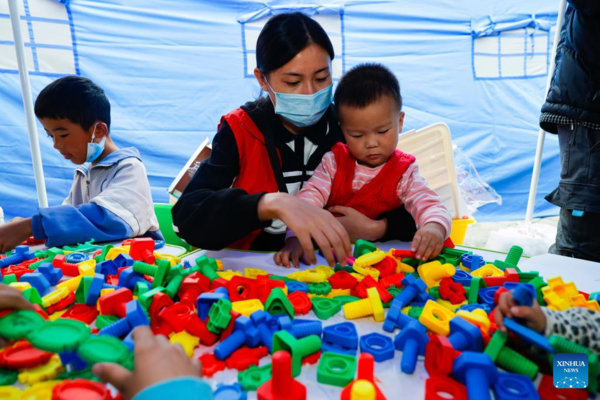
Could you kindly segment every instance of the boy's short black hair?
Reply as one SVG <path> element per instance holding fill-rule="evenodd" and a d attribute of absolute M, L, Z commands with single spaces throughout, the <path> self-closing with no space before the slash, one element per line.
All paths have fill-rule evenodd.
<path fill-rule="evenodd" d="M 387 95 L 396 101 L 400 111 L 402 108 L 402 99 L 399 82 L 393 73 L 386 67 L 380 64 L 374 63 L 366 63 L 355 66 L 343 76 L 339 82 L 335 92 L 334 99 L 337 109 L 342 105 L 359 108 L 364 108 L 380 99 L 383 96 Z"/>
<path fill-rule="evenodd" d="M 72 122 L 80 125 L 86 132 L 97 121 L 103 121 L 110 129 L 110 104 L 103 89 L 87 78 L 76 76 L 67 76 L 54 81 L 43 89 L 38 96 L 35 103 L 35 113 L 38 118 L 60 119 L 64 118 L 68 119 Z"/>

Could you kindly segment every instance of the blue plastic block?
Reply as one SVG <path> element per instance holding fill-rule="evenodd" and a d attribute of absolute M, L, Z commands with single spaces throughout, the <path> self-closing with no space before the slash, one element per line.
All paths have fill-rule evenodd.
<path fill-rule="evenodd" d="M 113 260 L 115 264 L 116 264 L 118 268 L 127 267 L 133 266 L 134 260 L 129 254 L 125 254 L 123 253 L 121 254 L 120 254 Z"/>
<path fill-rule="evenodd" d="M 32 272 L 34 273 L 23 274 L 19 280 L 19 282 L 26 282 L 36 289 L 40 295 L 40 296 L 44 296 L 50 287 L 51 285 L 47 278 L 41 273 L 37 272 Z"/>
<path fill-rule="evenodd" d="M 534 345 L 537 347 L 550 353 L 556 352 L 550 344 L 548 339 L 542 335 L 526 327 L 521 325 L 513 319 L 509 318 L 504 318 L 504 323 L 507 329 L 513 332 L 523 339 L 529 343 Z"/>
<path fill-rule="evenodd" d="M 323 341 L 322 344 L 321 350 L 322 352 L 326 352 L 356 356 L 357 350 L 357 348 L 348 348 L 343 346 L 328 342 Z"/>
<path fill-rule="evenodd" d="M 148 327 L 149 321 L 143 309 L 137 300 L 131 300 L 126 305 L 126 316 L 123 318 L 111 324 L 100 330 L 99 335 L 103 335 L 104 334 L 117 337 L 121 337 L 125 336 L 132 331 L 135 327 L 144 325 Z"/>
<path fill-rule="evenodd" d="M 490 391 L 490 387 L 498 381 L 498 371 L 496 366 L 488 355 L 484 353 L 464 352 L 454 361 L 453 368 L 453 376 L 459 381 L 467 386 L 468 399 L 487 400 L 491 400 Z"/>
<path fill-rule="evenodd" d="M 361 353 L 367 353 L 371 354 L 376 362 L 382 362 L 393 358 L 395 350 L 393 342 L 391 338 L 382 334 L 374 332 L 363 336 L 360 339 L 360 345 Z"/>
<path fill-rule="evenodd" d="M 292 324 L 291 331 L 292 335 L 298 339 L 302 338 L 307 336 L 314 335 L 321 337 L 323 332 L 322 321 L 312 320 L 295 319 Z"/>
<path fill-rule="evenodd" d="M 485 265 L 485 262 L 481 256 L 477 255 L 463 254 L 461 257 L 461 261 L 462 265 L 471 270 L 471 272 L 472 272 L 481 267 Z"/>
<path fill-rule="evenodd" d="M 524 400 L 539 400 L 540 398 L 536 388 L 531 380 L 526 376 L 518 374 L 499 373 L 497 382 L 492 386 L 495 400 L 511 400 L 515 399 Z"/>
<path fill-rule="evenodd" d="M 155 250 L 163 248 L 165 246 L 165 242 L 166 241 L 157 239 L 158 240 L 154 240 L 155 244 L 154 250 L 155 248 Z"/>
<path fill-rule="evenodd" d="M 59 268 L 54 268 L 51 263 L 41 263 L 36 270 L 36 271 L 44 275 L 50 284 L 51 286 L 55 286 L 60 280 L 63 276 L 63 271 Z"/>
<path fill-rule="evenodd" d="M 384 322 L 383 326 L 383 330 L 389 332 L 393 332 L 397 327 L 401 329 L 412 320 L 415 319 L 401 312 L 402 308 L 402 303 L 394 299 L 389 309 Z"/>
<path fill-rule="evenodd" d="M 470 351 L 479 352 L 483 351 L 483 346 L 482 335 L 480 329 L 463 318 L 458 317 L 450 320 L 450 334 L 448 338 L 455 350 L 462 351 Z"/>
<path fill-rule="evenodd" d="M 63 366 L 68 367 L 70 371 L 79 371 L 84 369 L 88 367 L 88 364 L 83 360 L 82 360 L 77 351 L 66 351 L 62 353 L 59 353 L 59 357 Z"/>
<path fill-rule="evenodd" d="M 261 343 L 260 332 L 254 325 L 250 318 L 244 316 L 240 316 L 235 320 L 233 333 L 228 337 L 217 345 L 214 350 L 215 357 L 220 360 L 223 360 L 227 358 L 237 349 L 244 345 L 251 347 L 256 347 Z"/>
<path fill-rule="evenodd" d="M 463 286 L 470 286 L 470 284 L 472 277 L 469 273 L 459 268 L 456 268 L 455 275 L 452 276 L 452 279 Z"/>
<path fill-rule="evenodd" d="M 142 275 L 134 271 L 132 267 L 129 267 L 121 272 L 119 276 L 118 287 L 125 287 L 133 291 L 137 283 L 142 281 L 147 282 Z"/>
<path fill-rule="evenodd" d="M 88 260 L 90 258 L 85 253 L 75 252 L 66 255 L 65 260 L 68 263 L 77 264 L 84 261 Z"/>
<path fill-rule="evenodd" d="M 493 307 L 487 304 L 467 304 L 460 307 L 459 310 L 463 310 L 471 312 L 472 311 L 476 309 L 482 309 L 488 314 L 492 311 Z"/>
<path fill-rule="evenodd" d="M 513 290 L 513 296 L 517 304 L 523 306 L 527 306 L 531 307 L 533 304 L 533 299 L 537 298 L 536 290 L 534 286 L 530 284 L 526 283 L 506 282 L 503 286 L 509 290 Z"/>
<path fill-rule="evenodd" d="M 262 344 L 266 346 L 271 354 L 272 350 L 273 338 L 274 333 L 278 330 L 271 327 L 272 320 L 274 319 L 269 313 L 263 310 L 258 310 L 251 314 L 250 318 L 252 322 L 259 332 Z"/>
<path fill-rule="evenodd" d="M 198 297 L 197 302 L 197 309 L 198 315 L 201 320 L 205 321 L 208 316 L 210 309 L 214 303 L 218 302 L 221 299 L 228 299 L 228 296 L 224 295 L 223 293 L 219 293 L 215 291 L 214 293 L 203 293 Z"/>
<path fill-rule="evenodd" d="M 98 273 L 105 275 L 117 275 L 118 273 L 118 267 L 114 260 L 107 260 L 97 264 L 95 270 Z"/>
<path fill-rule="evenodd" d="M 328 326 L 323 329 L 323 341 L 345 347 L 345 348 L 356 349 L 358 348 L 358 333 L 353 322 L 345 322 Z"/>
<path fill-rule="evenodd" d="M 134 340 L 132 336 L 134 331 L 135 330 L 131 330 L 127 336 L 123 339 L 122 343 L 126 346 L 128 347 L 131 352 L 134 352 Z"/>
<path fill-rule="evenodd" d="M 247 400 L 247 393 L 243 391 L 242 386 L 238 383 L 230 385 L 219 385 L 213 393 L 212 400 Z"/>
<path fill-rule="evenodd" d="M 417 321 L 416 320 L 408 323 L 394 339 L 394 345 L 396 349 L 403 352 L 401 363 L 401 368 L 402 372 L 409 374 L 413 373 L 415 369 L 418 356 L 425 354 L 425 349 L 429 339 L 426 332 L 426 328 Z"/>
<path fill-rule="evenodd" d="M 500 287 L 501 286 L 491 286 L 493 287 L 488 287 L 481 289 L 479 289 L 478 294 L 478 298 L 481 302 L 486 304 L 492 307 L 495 307 L 494 298 L 494 296 L 496 292 Z"/>
<path fill-rule="evenodd" d="M 434 301 L 438 300 L 432 297 L 428 297 L 427 300 L 423 301 L 414 301 L 409 305 L 412 307 L 425 307 L 426 303 L 430 300 Z"/>
<path fill-rule="evenodd" d="M 34 252 L 29 251 L 29 246 L 21 245 L 22 246 L 17 246 L 12 254 L 0 260 L 0 268 L 4 268 L 13 265 L 18 265 L 24 261 L 33 259 L 35 256 Z"/>
<path fill-rule="evenodd" d="M 401 293 L 397 295 L 393 300 L 399 304 L 401 309 L 407 306 L 414 300 L 418 301 L 425 302 L 428 295 L 426 289 L 426 285 L 421 278 L 416 278 L 412 275 L 408 275 L 402 280 L 402 284 L 404 288 Z"/>
<path fill-rule="evenodd" d="M 301 291 L 305 293 L 308 293 L 309 288 L 307 284 L 302 282 L 293 281 L 289 281 L 285 283 L 288 290 L 288 294 L 290 294 L 297 291 Z"/>
<path fill-rule="evenodd" d="M 287 331 L 292 334 L 292 329 L 293 323 L 289 316 L 288 316 L 284 314 L 279 314 L 281 315 L 275 315 L 272 321 L 272 323 L 276 331 L 283 330 Z"/>
<path fill-rule="evenodd" d="M 105 279 L 104 275 L 96 273 L 93 279 L 88 292 L 85 302 L 86 305 L 91 305 L 95 306 L 100 296 L 101 292 L 104 287 L 105 283 Z"/>

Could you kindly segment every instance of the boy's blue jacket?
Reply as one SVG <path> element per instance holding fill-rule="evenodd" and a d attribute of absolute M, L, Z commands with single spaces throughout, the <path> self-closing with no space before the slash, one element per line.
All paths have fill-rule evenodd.
<path fill-rule="evenodd" d="M 139 151 L 131 147 L 118 150 L 110 154 L 96 165 L 92 166 L 88 163 L 78 166 L 75 171 L 74 180 L 69 195 L 61 206 L 40 209 L 38 214 L 32 216 L 32 231 L 35 239 L 47 239 L 46 246 L 51 247 L 83 242 L 93 239 L 98 242 L 119 240 L 146 234 L 162 240 L 155 214 L 150 188 L 145 168 L 141 161 Z"/>

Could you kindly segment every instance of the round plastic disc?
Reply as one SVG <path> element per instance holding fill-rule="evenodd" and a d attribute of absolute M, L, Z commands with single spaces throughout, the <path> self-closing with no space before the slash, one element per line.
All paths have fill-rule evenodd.
<path fill-rule="evenodd" d="M 82 359 L 89 364 L 93 364 L 101 362 L 111 362 L 121 364 L 130 354 L 129 349 L 118 339 L 114 337 L 106 335 L 94 336 L 96 335 L 90 337 L 79 347 L 78 352 Z"/>
<path fill-rule="evenodd" d="M 0 355 L 0 366 L 12 369 L 27 369 L 36 367 L 45 364 L 49 361 L 53 354 L 51 353 L 36 349 L 29 343 L 20 343 L 3 351 Z"/>
<path fill-rule="evenodd" d="M 108 389 L 100 383 L 82 379 L 77 379 L 73 380 L 67 380 L 60 384 L 54 387 L 52 398 L 56 400 L 79 400 L 83 399 L 90 400 L 108 400 L 112 398 Z"/>
<path fill-rule="evenodd" d="M 28 337 L 32 345 L 39 349 L 56 353 L 61 353 L 68 350 L 72 351 L 76 349 L 85 341 L 90 334 L 90 328 L 81 322 L 76 320 L 64 319 L 59 319 L 53 322 L 47 322 L 37 327 Z"/>
<path fill-rule="evenodd" d="M 37 326 L 44 323 L 44 319 L 39 314 L 34 311 L 24 310 L 15 311 L 0 319 L 0 336 L 1 336 L 7 339 L 20 339 L 25 337 L 30 333 L 35 330 Z"/>

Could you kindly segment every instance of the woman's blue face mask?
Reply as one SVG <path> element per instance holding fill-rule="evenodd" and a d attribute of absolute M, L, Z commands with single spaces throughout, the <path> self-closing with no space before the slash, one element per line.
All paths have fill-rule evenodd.
<path fill-rule="evenodd" d="M 311 95 L 283 93 L 274 91 L 265 78 L 265 81 L 275 95 L 275 114 L 280 115 L 289 122 L 298 127 L 305 127 L 314 125 L 320 120 L 333 100 L 332 95 L 332 85 L 329 86 Z"/>

